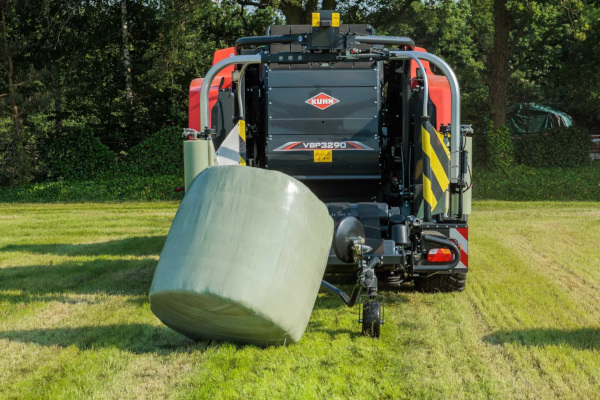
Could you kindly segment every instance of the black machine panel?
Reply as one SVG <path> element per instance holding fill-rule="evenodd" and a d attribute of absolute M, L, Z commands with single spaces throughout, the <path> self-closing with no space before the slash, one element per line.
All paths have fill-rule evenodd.
<path fill-rule="evenodd" d="M 349 69 L 322 70 L 271 70 L 267 72 L 266 84 L 267 88 L 266 109 L 267 133 L 267 168 L 277 170 L 304 180 L 331 180 L 358 179 L 376 181 L 380 178 L 379 161 L 379 118 L 380 106 L 378 74 L 376 69 Z"/>
<path fill-rule="evenodd" d="M 218 99 L 215 105 L 212 109 L 211 115 L 211 119 L 217 135 L 213 141 L 215 148 L 218 148 L 224 140 L 235 124 L 234 125 L 235 105 L 235 92 L 231 90 L 223 90 L 219 92 Z"/>
<path fill-rule="evenodd" d="M 374 68 L 369 70 L 359 69 L 350 69 L 352 68 L 341 71 L 332 69 L 315 71 L 308 70 L 302 71 L 279 70 L 269 72 L 269 87 L 318 87 L 325 86 L 332 87 L 336 86 L 341 87 L 371 87 L 372 91 L 376 84 L 377 74 Z"/>
<path fill-rule="evenodd" d="M 372 135 L 367 136 L 361 135 L 346 136 L 342 135 L 273 135 L 268 138 L 267 146 L 269 150 L 268 157 L 268 168 L 277 170 L 304 180 L 317 178 L 324 179 L 379 179 L 380 175 L 379 166 L 379 140 Z"/>
<path fill-rule="evenodd" d="M 269 108 L 268 106 L 268 116 L 269 134 L 294 134 L 303 133 L 326 134 L 335 134 L 377 133 L 378 127 L 377 115 L 378 111 L 377 92 L 373 87 L 324 87 L 271 88 L 268 93 Z"/>

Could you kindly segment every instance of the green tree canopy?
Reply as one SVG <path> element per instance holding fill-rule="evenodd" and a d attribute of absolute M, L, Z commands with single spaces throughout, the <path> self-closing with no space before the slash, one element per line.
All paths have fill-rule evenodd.
<path fill-rule="evenodd" d="M 53 141 L 64 136 L 66 128 L 83 125 L 114 152 L 126 151 L 162 128 L 186 125 L 188 88 L 192 79 L 203 75 L 210 66 L 214 50 L 234 44 L 236 38 L 249 35 L 262 35 L 271 23 L 306 23 L 312 12 L 319 9 L 339 9 L 344 23 L 371 23 L 379 34 L 411 36 L 418 45 L 447 60 L 457 73 L 462 89 L 463 121 L 481 124 L 491 119 L 497 128 L 503 125 L 507 105 L 519 102 L 538 102 L 569 113 L 579 126 L 596 127 L 600 124 L 600 85 L 598 67 L 600 60 L 600 5 L 591 0 L 218 0 L 0 0 L 0 13 L 2 17 L 2 71 L 0 78 L 0 185 L 45 178 L 46 172 L 39 154 Z"/>

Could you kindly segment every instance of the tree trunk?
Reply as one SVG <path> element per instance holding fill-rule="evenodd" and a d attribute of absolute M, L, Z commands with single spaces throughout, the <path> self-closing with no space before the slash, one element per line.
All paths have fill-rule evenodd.
<path fill-rule="evenodd" d="M 518 40 L 520 33 L 515 36 L 513 42 L 509 42 L 511 29 L 514 23 L 514 17 L 506 7 L 507 0 L 494 0 L 494 41 L 492 51 L 488 59 L 488 81 L 491 118 L 494 130 L 487 135 L 487 150 L 488 154 L 487 163 L 488 167 L 506 173 L 514 161 L 513 150 L 509 132 L 504 128 L 506 124 L 506 111 L 508 99 L 509 64 L 512 52 Z"/>
<path fill-rule="evenodd" d="M 304 19 L 303 23 L 311 25 L 312 23 L 312 14 L 315 10 L 316 12 L 317 4 L 317 0 L 308 0 L 305 7 L 304 12 Z"/>
<path fill-rule="evenodd" d="M 495 129 L 499 129 L 505 125 L 506 121 L 506 112 L 508 97 L 508 67 L 512 50 L 509 41 L 510 30 L 513 22 L 513 18 L 506 8 L 507 0 L 494 0 L 494 42 L 491 54 L 488 60 L 488 68 L 489 74 L 488 81 L 491 118 Z"/>
<path fill-rule="evenodd" d="M 291 25 L 311 24 L 312 18 L 312 13 L 317 9 L 317 0 L 308 0 L 304 8 L 300 2 L 296 2 L 292 0 L 282 0 L 280 3 L 279 8 L 283 13 L 286 20 L 286 24 Z M 331 4 L 331 0 L 327 0 Z M 333 1 L 334 7 L 335 5 L 335 1 Z"/>
<path fill-rule="evenodd" d="M 4 51 L 8 65 L 8 69 L 7 73 L 9 94 L 11 105 L 11 114 L 14 124 L 14 144 L 20 156 L 23 149 L 19 117 L 19 110 L 17 105 L 15 96 L 14 73 L 13 61 L 11 53 L 9 49 L 7 37 L 6 14 L 7 10 L 10 6 L 10 2 L 3 2 L 1 11 L 2 29 L 2 34 L 4 47 Z"/>
<path fill-rule="evenodd" d="M 285 23 L 290 25 L 293 24 L 303 24 L 303 12 L 301 4 L 295 4 L 285 0 L 280 3 L 280 9 L 283 13 L 285 17 Z"/>
<path fill-rule="evenodd" d="M 335 10 L 337 5 L 337 1 L 335 0 L 323 0 L 322 7 L 323 10 Z"/>
<path fill-rule="evenodd" d="M 131 64 L 129 49 L 128 36 L 127 6 L 127 0 L 121 0 L 121 17 L 122 33 L 123 55 L 123 62 L 125 78 L 126 99 L 130 106 L 133 102 L 133 91 L 132 87 Z"/>

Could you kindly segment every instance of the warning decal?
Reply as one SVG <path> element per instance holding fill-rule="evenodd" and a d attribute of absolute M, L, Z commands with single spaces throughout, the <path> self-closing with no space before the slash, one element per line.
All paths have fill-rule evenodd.
<path fill-rule="evenodd" d="M 450 238 L 456 242 L 460 250 L 460 261 L 458 266 L 468 268 L 468 227 L 462 228 L 450 228 Z"/>
<path fill-rule="evenodd" d="M 332 150 L 314 150 L 314 162 L 332 162 Z"/>
<path fill-rule="evenodd" d="M 423 175 L 423 196 L 427 204 L 433 212 L 438 202 L 444 195 L 449 186 L 449 170 L 450 154 L 448 149 L 444 143 L 442 134 L 438 133 L 429 121 L 425 121 L 421 127 L 422 138 L 423 160 L 420 166 L 418 164 L 416 173 L 417 177 L 422 173 L 422 169 L 427 165 L 431 173 Z"/>

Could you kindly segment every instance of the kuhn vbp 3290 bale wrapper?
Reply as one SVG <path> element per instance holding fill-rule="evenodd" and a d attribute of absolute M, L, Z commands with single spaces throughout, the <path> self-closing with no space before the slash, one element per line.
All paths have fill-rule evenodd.
<path fill-rule="evenodd" d="M 379 283 L 414 282 L 418 291 L 463 291 L 468 267 L 468 217 L 471 209 L 470 178 L 471 127 L 460 125 L 460 89 L 453 70 L 440 58 L 428 53 L 406 37 L 376 36 L 370 25 L 343 25 L 335 11 L 313 13 L 312 25 L 271 26 L 266 36 L 240 38 L 233 47 L 217 51 L 207 77 L 193 81 L 190 92 L 190 122 L 184 143 L 186 193 L 162 253 L 150 294 L 152 310 L 164 323 L 191 337 L 224 339 L 255 343 L 279 343 L 299 340 L 306 327 L 320 284 L 338 294 L 349 307 L 360 301 L 359 317 L 364 335 L 378 336 L 384 319 L 383 298 L 377 294 Z M 357 281 L 350 295 L 322 279 L 325 272 L 357 274 Z"/>

